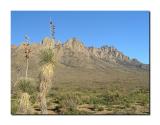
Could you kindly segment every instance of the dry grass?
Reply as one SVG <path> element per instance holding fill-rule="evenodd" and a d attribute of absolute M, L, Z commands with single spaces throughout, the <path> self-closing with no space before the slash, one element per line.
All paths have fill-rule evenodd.
<path fill-rule="evenodd" d="M 32 109 L 30 101 L 30 97 L 28 93 L 22 93 L 20 98 L 19 101 L 19 105 L 18 109 L 17 114 L 32 114 Z"/>

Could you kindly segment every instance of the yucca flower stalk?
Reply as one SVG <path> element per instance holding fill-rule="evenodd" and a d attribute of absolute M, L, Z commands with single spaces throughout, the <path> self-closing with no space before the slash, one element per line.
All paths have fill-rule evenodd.
<path fill-rule="evenodd" d="M 29 37 L 25 35 L 25 43 L 23 45 L 25 54 L 26 62 L 26 67 L 25 76 L 27 80 L 28 75 L 28 71 L 29 61 L 31 50 L 31 48 L 29 42 Z"/>
<path fill-rule="evenodd" d="M 28 88 L 30 85 L 30 80 L 28 78 L 28 73 L 29 59 L 31 51 L 31 48 L 29 42 L 29 38 L 26 34 L 25 37 L 25 43 L 23 43 L 24 50 L 26 62 L 26 68 L 25 75 L 25 79 L 21 79 L 20 82 L 19 80 L 17 85 L 16 85 L 20 91 L 19 107 L 17 112 L 21 114 L 30 114 L 31 112 L 30 96 L 28 92 L 29 88 Z"/>

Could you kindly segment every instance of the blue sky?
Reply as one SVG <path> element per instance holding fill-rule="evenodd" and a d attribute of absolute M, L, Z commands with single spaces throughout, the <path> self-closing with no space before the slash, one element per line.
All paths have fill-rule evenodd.
<path fill-rule="evenodd" d="M 56 27 L 55 32 L 55 36 L 56 40 L 60 40 L 63 43 L 70 38 L 75 37 L 83 42 L 87 46 L 101 47 L 103 45 L 111 45 L 115 47 L 126 55 L 132 58 L 136 58 L 142 62 L 148 64 L 149 62 L 149 12 L 145 11 L 11 11 L 11 44 L 19 45 L 20 43 L 24 41 L 24 35 L 27 34 L 33 42 L 39 42 L 45 37 L 50 35 L 49 24 L 50 17 L 51 17 Z"/>

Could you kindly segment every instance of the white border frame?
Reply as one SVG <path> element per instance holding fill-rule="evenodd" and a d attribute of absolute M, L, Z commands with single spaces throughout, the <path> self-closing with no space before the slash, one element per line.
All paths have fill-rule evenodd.
<path fill-rule="evenodd" d="M 0 3 L 0 63 L 0 120 L 0 125 L 11 125 L 107 125 L 105 124 L 112 125 L 149 125 L 156 124 L 160 123 L 159 117 L 160 111 L 160 100 L 158 96 L 160 93 L 159 88 L 160 90 L 160 78 L 159 76 L 160 64 L 160 7 L 159 0 L 1 0 Z M 14 10 L 36 10 L 34 11 L 42 10 L 40 11 L 47 10 L 80 10 L 133 10 L 146 10 L 151 12 L 151 55 L 151 111 L 151 115 L 147 116 L 87 116 L 29 116 L 12 116 L 10 112 L 10 73 L 11 69 L 10 64 L 10 53 L 11 21 L 11 11 Z"/>

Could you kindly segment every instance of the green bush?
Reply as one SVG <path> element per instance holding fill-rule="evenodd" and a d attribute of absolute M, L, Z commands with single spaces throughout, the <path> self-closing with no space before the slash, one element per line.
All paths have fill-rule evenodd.
<path fill-rule="evenodd" d="M 11 102 L 11 114 L 14 115 L 15 115 L 17 111 L 19 104 L 18 106 L 18 101 L 16 99 L 12 99 Z"/>
<path fill-rule="evenodd" d="M 137 90 L 134 92 L 130 94 L 130 98 L 132 98 L 136 104 L 137 103 L 138 103 L 142 106 L 147 106 L 145 105 L 149 104 L 149 94 L 147 90 L 143 89 L 138 89 L 140 90 Z"/>
<path fill-rule="evenodd" d="M 38 87 L 34 80 L 30 79 L 27 79 L 23 78 L 19 80 L 16 84 L 15 88 L 18 93 L 19 91 L 25 93 L 29 93 L 27 94 L 31 95 L 36 92 L 37 92 L 38 88 Z"/>
<path fill-rule="evenodd" d="M 80 102 L 81 98 L 80 100 L 80 97 L 73 93 L 69 94 L 67 94 L 61 97 L 61 99 L 59 101 L 61 107 L 66 110 L 71 111 L 75 111 L 77 107 L 77 106 Z"/>

